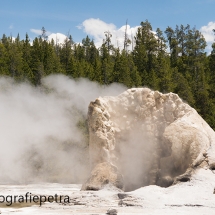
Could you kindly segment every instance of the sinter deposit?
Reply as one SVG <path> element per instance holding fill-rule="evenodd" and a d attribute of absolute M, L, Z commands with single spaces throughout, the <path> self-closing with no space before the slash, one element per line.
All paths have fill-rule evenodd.
<path fill-rule="evenodd" d="M 189 181 L 197 168 L 211 169 L 215 169 L 215 133 L 210 127 L 195 110 L 181 100 L 178 95 L 173 93 L 163 94 L 157 91 L 153 91 L 147 88 L 134 88 L 128 90 L 116 97 L 101 97 L 90 103 L 88 111 L 89 139 L 89 145 L 90 159 L 92 170 L 91 175 L 87 181 L 82 187 L 82 190 L 99 190 L 106 184 L 112 184 L 117 187 L 126 191 L 130 191 L 148 185 L 157 185 L 166 187 L 176 183 Z"/>

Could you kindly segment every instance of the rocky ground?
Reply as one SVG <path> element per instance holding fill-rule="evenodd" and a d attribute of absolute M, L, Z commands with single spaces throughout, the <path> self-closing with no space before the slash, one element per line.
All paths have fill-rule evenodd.
<path fill-rule="evenodd" d="M 1 214 L 14 214 L 18 215 L 41 214 L 72 214 L 99 215 L 106 214 L 111 209 L 116 209 L 118 215 L 122 215 L 145 214 L 149 215 L 156 214 L 162 215 L 163 214 L 178 214 L 189 215 L 187 214 L 211 215 L 215 214 L 215 196 L 214 192 L 215 184 L 215 172 L 208 169 L 198 169 L 192 177 L 190 181 L 186 182 L 182 182 L 176 185 L 167 188 L 163 188 L 154 185 L 140 188 L 131 192 L 122 192 L 122 191 L 107 185 L 103 190 L 97 191 L 80 191 L 81 185 L 67 184 L 42 184 L 20 185 L 1 185 L 0 188 L 1 192 L 0 195 L 6 196 L 9 195 L 25 195 L 27 191 L 33 194 L 31 195 L 68 195 L 70 198 L 70 203 L 68 204 L 59 203 L 55 202 L 51 203 L 47 202 L 40 206 L 36 204 L 18 203 L 14 203 L 10 206 L 6 206 L 5 203 L 0 203 L 0 207 Z"/>

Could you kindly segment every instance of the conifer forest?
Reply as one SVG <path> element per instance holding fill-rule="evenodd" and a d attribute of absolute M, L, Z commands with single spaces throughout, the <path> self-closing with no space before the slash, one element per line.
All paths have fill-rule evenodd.
<path fill-rule="evenodd" d="M 215 130 L 215 41 L 212 45 L 212 49 L 211 53 L 206 53 L 205 49 L 207 45 L 204 37 L 199 30 L 189 25 L 177 25 L 175 28 L 167 27 L 163 33 L 159 28 L 153 33 L 151 23 L 147 20 L 141 23 L 134 38 L 128 38 L 125 31 L 124 48 L 120 49 L 111 43 L 111 34 L 105 32 L 103 43 L 100 47 L 96 47 L 93 40 L 88 36 L 82 40 L 82 43 L 75 43 L 70 34 L 62 45 L 48 40 L 44 26 L 41 31 L 41 35 L 30 42 L 28 34 L 26 34 L 25 39 L 21 40 L 19 34 L 14 40 L 11 36 L 3 35 L 0 40 L 0 75 L 12 77 L 16 82 L 28 82 L 38 88 L 41 84 L 42 78 L 51 74 L 63 74 L 72 78 L 77 79 L 81 77 L 97 82 L 102 85 L 108 85 L 114 82 L 123 84 L 129 88 L 146 86 L 154 90 L 158 90 L 164 93 L 169 92 L 177 93 L 181 98 L 198 111 L 198 112 L 208 123 Z"/>

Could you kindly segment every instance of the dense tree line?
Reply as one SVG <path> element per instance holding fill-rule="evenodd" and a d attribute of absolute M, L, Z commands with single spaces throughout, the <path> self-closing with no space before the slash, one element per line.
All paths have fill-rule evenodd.
<path fill-rule="evenodd" d="M 163 92 L 175 92 L 199 112 L 208 123 L 215 129 L 215 43 L 212 44 L 212 50 L 209 56 L 205 53 L 206 42 L 200 31 L 187 25 L 176 26 L 175 29 L 167 27 L 164 33 L 158 28 L 156 33 L 152 32 L 152 26 L 147 20 L 141 23 L 134 38 L 133 50 L 128 52 L 128 47 L 132 43 L 125 34 L 124 50 L 120 50 L 112 45 L 110 32 L 105 32 L 103 44 L 98 49 L 95 45 L 93 40 L 88 37 L 82 40 L 82 44 L 75 44 L 71 36 L 67 37 L 63 44 L 57 44 L 52 40 L 50 43 L 47 39 L 45 28 L 41 29 L 41 36 L 35 38 L 31 44 L 27 33 L 24 40 L 20 40 L 19 34 L 14 41 L 11 37 L 3 35 L 0 41 L 0 75 L 9 76 L 20 82 L 27 80 L 35 86 L 41 85 L 41 78 L 50 74 L 64 74 L 73 78 L 84 77 L 102 84 L 109 84 L 115 82 L 121 83 L 129 87 L 147 86 L 153 89 Z"/>

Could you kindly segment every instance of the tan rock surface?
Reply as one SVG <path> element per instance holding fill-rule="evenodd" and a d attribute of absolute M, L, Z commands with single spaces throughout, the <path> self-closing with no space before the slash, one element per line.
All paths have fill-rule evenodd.
<path fill-rule="evenodd" d="M 215 169 L 215 133 L 203 119 L 198 114 L 195 110 L 181 100 L 178 95 L 173 93 L 163 94 L 157 91 L 153 91 L 147 88 L 132 88 L 115 97 L 101 97 L 90 103 L 88 112 L 89 134 L 89 146 L 91 166 L 93 170 L 91 176 L 83 187 L 83 189 L 91 189 L 91 187 L 101 188 L 104 181 L 99 179 L 104 176 L 105 180 L 122 189 L 122 180 L 124 183 L 124 189 L 128 191 L 147 185 L 155 185 L 168 186 L 179 181 L 188 181 L 195 168 L 201 167 Z M 123 178 L 118 186 L 111 178 L 113 174 L 118 175 L 122 174 Z M 93 173 L 97 172 L 96 181 Z M 105 165 L 100 172 L 101 164 Z"/>
<path fill-rule="evenodd" d="M 107 162 L 103 162 L 105 163 L 99 163 L 93 170 L 90 177 L 86 183 L 82 186 L 82 190 L 99 190 L 107 184 L 110 183 L 115 186 L 121 189 L 123 188 L 123 182 L 122 175 L 121 175 L 116 167 Z"/>

